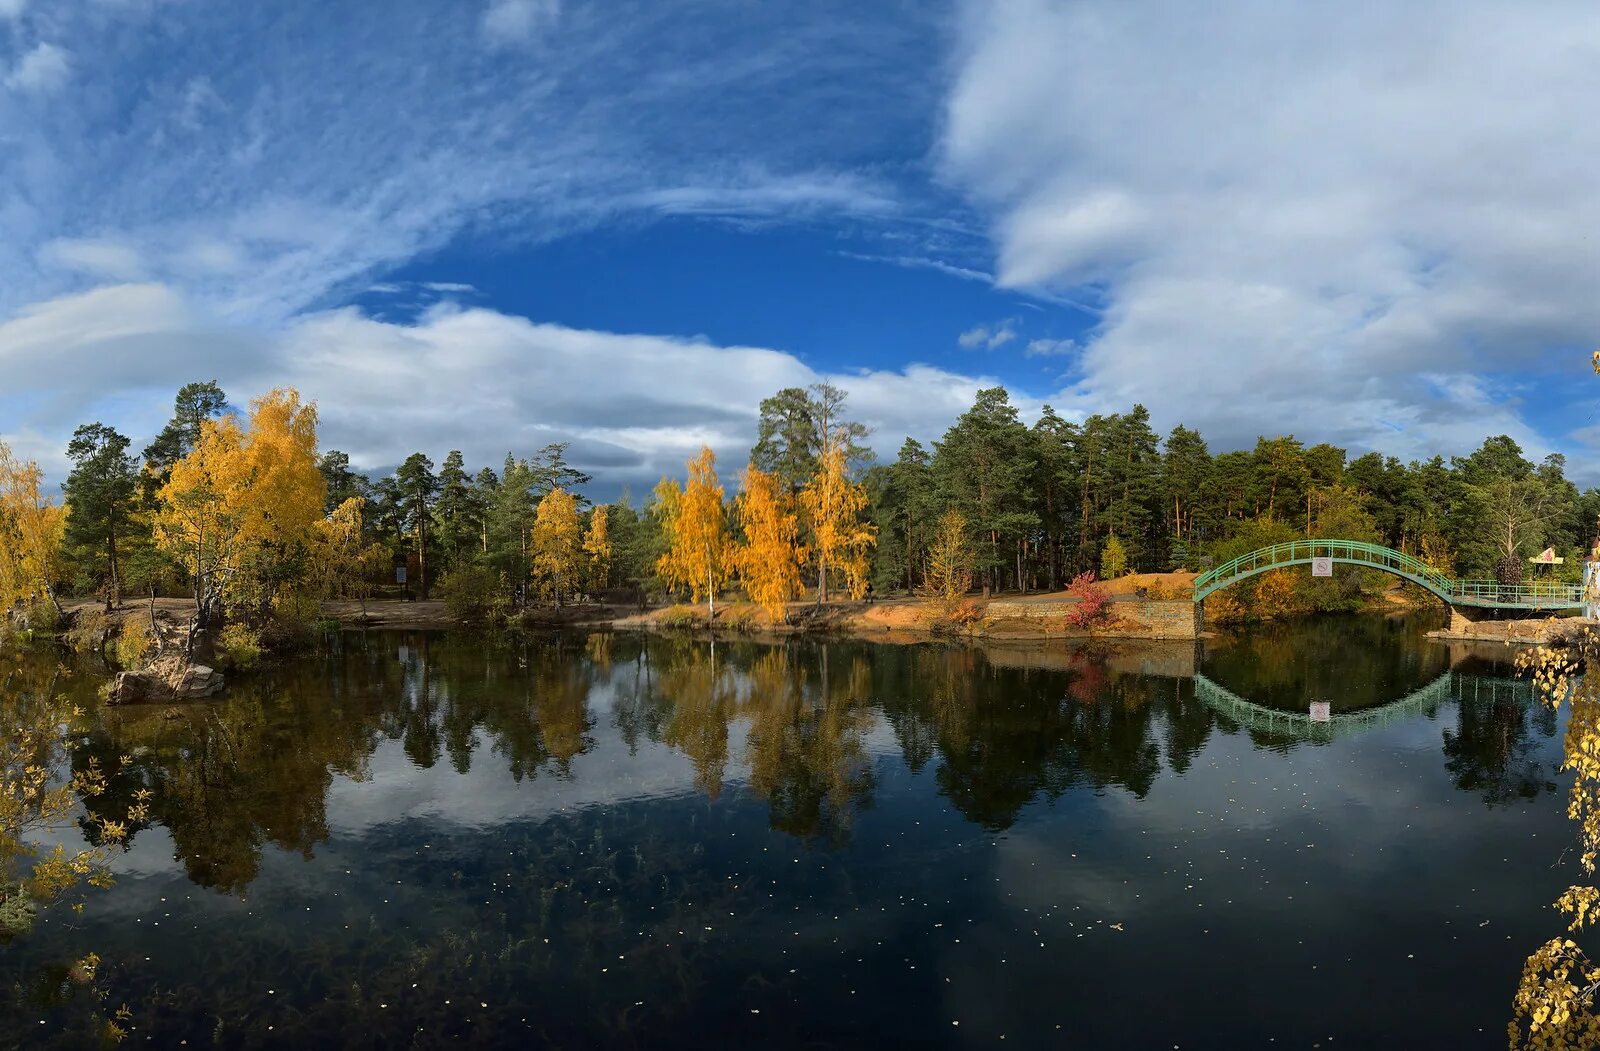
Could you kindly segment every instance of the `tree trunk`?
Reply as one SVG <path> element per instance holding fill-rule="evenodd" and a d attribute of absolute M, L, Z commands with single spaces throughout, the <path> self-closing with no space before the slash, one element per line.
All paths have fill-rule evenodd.
<path fill-rule="evenodd" d="M 110 573 L 110 579 L 107 592 L 106 611 L 111 612 L 120 602 L 120 585 L 118 571 L 118 561 L 116 547 L 116 538 L 114 528 L 108 535 L 108 554 Z"/>
<path fill-rule="evenodd" d="M 424 507 L 419 513 L 417 536 L 418 536 L 418 553 L 419 559 L 418 582 L 419 597 L 424 601 L 428 599 L 428 591 L 429 585 L 426 558 L 426 528 L 425 524 L 426 508 Z"/>

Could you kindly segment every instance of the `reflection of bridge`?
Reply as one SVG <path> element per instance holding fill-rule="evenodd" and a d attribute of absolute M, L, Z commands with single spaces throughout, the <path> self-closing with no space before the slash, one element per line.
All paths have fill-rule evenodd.
<path fill-rule="evenodd" d="M 1194 601 L 1199 604 L 1211 593 L 1258 574 L 1295 565 L 1308 565 L 1319 559 L 1383 571 L 1417 584 L 1437 596 L 1453 611 L 1461 607 L 1561 610 L 1583 606 L 1583 585 L 1560 582 L 1528 582 L 1507 586 L 1493 580 L 1465 580 L 1448 577 L 1412 556 L 1379 545 L 1347 540 L 1311 539 L 1280 544 L 1246 553 L 1200 575 L 1194 582 Z"/>
<path fill-rule="evenodd" d="M 1328 740 L 1430 711 L 1442 703 L 1451 700 L 1507 699 L 1520 705 L 1532 700 L 1532 685 L 1526 680 L 1471 675 L 1446 671 L 1436 679 L 1404 697 L 1390 703 L 1354 712 L 1332 714 L 1327 721 L 1314 721 L 1308 713 L 1292 712 L 1265 707 L 1245 699 L 1197 673 L 1194 678 L 1195 696 L 1214 710 L 1246 728 L 1282 735 L 1321 740 Z"/>

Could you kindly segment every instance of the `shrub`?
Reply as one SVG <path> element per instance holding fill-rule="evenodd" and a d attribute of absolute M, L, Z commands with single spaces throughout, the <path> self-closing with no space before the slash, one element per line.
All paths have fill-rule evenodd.
<path fill-rule="evenodd" d="M 67 633 L 67 640 L 72 649 L 80 653 L 98 651 L 104 646 L 108 630 L 107 618 L 102 610 L 86 608 L 78 611 L 74 618 L 73 626 Z"/>
<path fill-rule="evenodd" d="M 240 671 L 249 671 L 258 664 L 264 652 L 259 633 L 243 624 L 233 623 L 223 628 L 218 637 L 216 645 L 217 662 L 222 668 Z"/>
<path fill-rule="evenodd" d="M 748 633 L 756 630 L 760 617 L 760 611 L 758 607 L 751 605 L 740 605 L 727 610 L 722 619 L 723 626 L 729 630 L 741 633 Z"/>
<path fill-rule="evenodd" d="M 502 575 L 489 568 L 476 566 L 462 566 L 449 571 L 440 583 L 446 613 L 452 619 L 464 624 L 476 625 L 505 622 L 511 605 L 505 580 Z"/>
<path fill-rule="evenodd" d="M 1064 615 L 1069 624 L 1075 627 L 1087 627 L 1098 621 L 1106 618 L 1108 597 L 1104 588 L 1095 582 L 1094 573 L 1087 571 L 1076 576 L 1069 585 L 1067 592 L 1078 600 L 1075 606 Z"/>
<path fill-rule="evenodd" d="M 1155 601 L 1170 601 L 1185 597 L 1183 589 L 1176 585 L 1171 585 L 1158 580 L 1150 584 L 1146 589 L 1146 597 Z"/>
<path fill-rule="evenodd" d="M 970 635 L 983 625 L 987 618 L 986 603 L 978 599 L 963 599 L 952 602 L 936 602 L 929 606 L 925 612 L 928 630 L 935 635 Z"/>
<path fill-rule="evenodd" d="M 125 621 L 114 646 L 113 653 L 118 666 L 129 669 L 140 667 L 146 654 L 155 642 L 145 619 L 134 617 Z"/>
<path fill-rule="evenodd" d="M 689 631 L 705 625 L 705 616 L 698 607 L 679 604 L 662 611 L 655 617 L 656 626 L 669 630 Z"/>

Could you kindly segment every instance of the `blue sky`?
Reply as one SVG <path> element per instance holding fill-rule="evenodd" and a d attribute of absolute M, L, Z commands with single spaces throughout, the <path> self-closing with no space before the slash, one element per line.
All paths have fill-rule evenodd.
<path fill-rule="evenodd" d="M 1472 3 L 1343 6 L 1288 3 L 640 3 L 501 0 L 239 5 L 193 0 L 0 0 L 0 436 L 57 474 L 72 426 L 103 418 L 143 441 L 161 425 L 177 384 L 216 377 L 237 401 L 291 383 L 321 406 L 324 442 L 379 470 L 420 448 L 437 458 L 457 446 L 477 465 L 564 439 L 604 487 L 646 486 L 706 441 L 736 469 L 753 440 L 757 402 L 781 386 L 828 379 L 845 387 L 886 455 L 908 434 L 934 440 L 983 386 L 1002 381 L 1029 419 L 1047 401 L 1070 417 L 1148 404 L 1158 426 L 1197 425 L 1220 451 L 1277 432 L 1410 458 L 1469 451 L 1486 433 L 1509 432 L 1535 454 L 1562 449 L 1586 482 L 1600 433 L 1586 360 L 1600 322 L 1600 187 L 1591 162 L 1599 155 L 1600 23 L 1579 6 Z"/>

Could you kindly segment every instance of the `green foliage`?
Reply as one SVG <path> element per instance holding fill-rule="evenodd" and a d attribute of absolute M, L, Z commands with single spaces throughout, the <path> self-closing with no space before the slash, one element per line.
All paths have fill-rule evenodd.
<path fill-rule="evenodd" d="M 154 646 L 154 640 L 145 617 L 131 617 L 124 622 L 113 646 L 113 655 L 118 665 L 124 668 L 137 668 L 141 666 L 145 657 Z"/>
<path fill-rule="evenodd" d="M 992 587 L 1000 588 L 1002 573 L 1009 564 L 1015 570 L 1020 541 L 1039 524 L 1030 483 L 1036 467 L 1033 436 L 1021 422 L 1003 387 L 979 390 L 976 402 L 936 444 L 931 470 L 943 505 L 961 512 L 978 542 L 973 546 L 974 568 L 987 577 Z"/>
<path fill-rule="evenodd" d="M 666 630 L 687 631 L 704 627 L 707 623 L 705 611 L 698 606 L 678 604 L 660 612 L 654 619 L 655 626 Z"/>
<path fill-rule="evenodd" d="M 73 618 L 72 625 L 65 636 L 68 644 L 75 652 L 82 653 L 98 652 L 104 645 L 108 636 L 108 620 L 104 612 L 98 609 L 83 608 L 77 611 Z"/>
<path fill-rule="evenodd" d="M 498 624 L 505 620 L 511 609 L 510 589 L 503 576 L 490 566 L 459 566 L 450 570 L 439 584 L 447 615 L 454 621 L 469 625 Z"/>
<path fill-rule="evenodd" d="M 218 634 L 216 645 L 217 663 L 223 670 L 250 671 L 258 665 L 264 653 L 261 634 L 246 624 L 232 623 L 224 627 Z"/>
<path fill-rule="evenodd" d="M 74 465 L 63 488 L 68 510 L 65 541 L 80 550 L 83 561 L 96 565 L 95 576 L 105 581 L 107 607 L 120 600 L 122 581 L 118 549 L 119 541 L 125 543 L 130 529 L 138 475 L 135 458 L 127 452 L 129 439 L 101 422 L 78 426 L 66 450 Z"/>
<path fill-rule="evenodd" d="M 1126 574 L 1128 570 L 1128 560 L 1126 550 L 1117 536 L 1113 534 L 1107 540 L 1102 550 L 1100 560 L 1100 576 L 1107 580 L 1114 580 Z"/>

